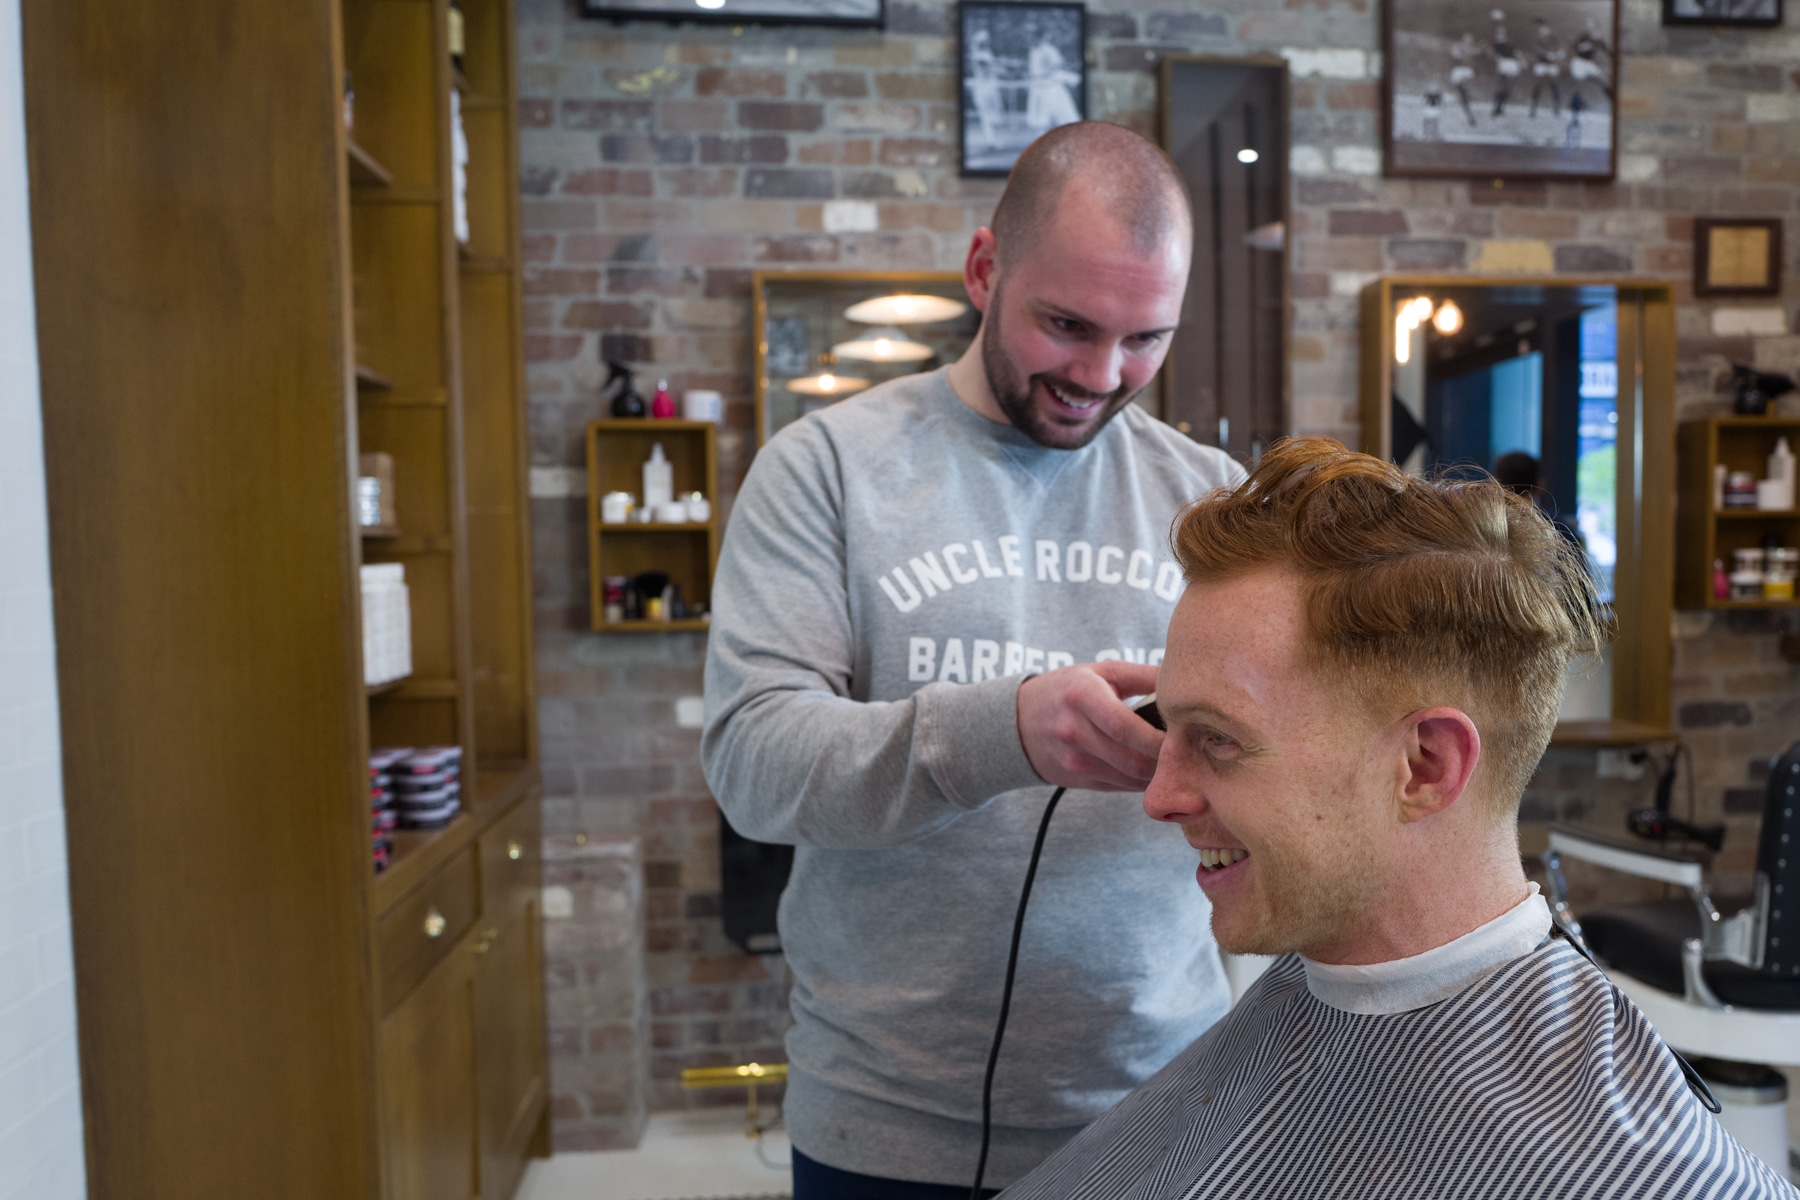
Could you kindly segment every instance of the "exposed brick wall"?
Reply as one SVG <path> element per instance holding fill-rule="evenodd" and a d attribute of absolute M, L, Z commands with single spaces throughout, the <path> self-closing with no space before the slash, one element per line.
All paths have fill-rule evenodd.
<path fill-rule="evenodd" d="M 727 505 L 750 455 L 748 276 L 757 267 L 957 268 L 971 232 L 990 215 L 1000 184 L 956 176 L 953 6 L 941 0 L 890 0 L 887 32 L 583 22 L 569 0 L 520 0 L 522 161 L 533 464 L 544 469 L 580 466 L 584 422 L 600 413 L 598 355 L 631 360 L 680 389 L 712 386 L 728 397 L 720 472 Z M 1364 0 L 1214 0 L 1198 10 L 1163 0 L 1098 0 L 1090 6 L 1090 111 L 1152 133 L 1156 62 L 1168 52 L 1286 53 L 1292 66 L 1292 428 L 1356 440 L 1357 291 L 1381 271 L 1632 273 L 1680 280 L 1679 406 L 1683 418 L 1724 411 L 1727 363 L 1800 369 L 1793 285 L 1780 302 L 1779 335 L 1748 335 L 1741 305 L 1693 304 L 1687 295 L 1693 216 L 1791 213 L 1800 194 L 1800 41 L 1795 31 L 1663 30 L 1657 0 L 1625 0 L 1620 179 L 1612 184 L 1507 184 L 1380 179 L 1377 5 Z M 585 634 L 585 547 L 580 500 L 543 498 L 535 503 L 540 684 L 551 833 L 626 831 L 644 838 L 653 1107 L 684 1103 L 673 1081 L 681 1065 L 778 1055 L 786 985 L 778 961 L 735 956 L 718 932 L 715 816 L 696 763 L 697 736 L 674 728 L 673 699 L 698 692 L 703 646 L 699 637 L 622 638 Z M 1725 866 L 1747 867 L 1755 764 L 1800 732 L 1800 673 L 1776 654 L 1777 624 L 1757 615 L 1687 623 L 1676 643 L 1675 705 L 1698 762 L 1702 820 L 1732 810 Z M 1648 785 L 1595 784 L 1590 753 L 1554 751 L 1527 799 L 1528 849 L 1550 816 L 1581 816 L 1614 828 Z M 826 234 L 822 204 L 833 198 L 876 201 L 878 233 Z"/>

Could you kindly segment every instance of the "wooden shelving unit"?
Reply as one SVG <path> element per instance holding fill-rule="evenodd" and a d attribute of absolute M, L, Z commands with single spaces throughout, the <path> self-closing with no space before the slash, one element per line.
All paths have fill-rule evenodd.
<path fill-rule="evenodd" d="M 1747 471 L 1760 480 L 1766 473 L 1766 460 L 1779 438 L 1785 437 L 1791 449 L 1800 454 L 1800 418 L 1769 417 L 1726 417 L 1683 422 L 1678 429 L 1678 491 L 1676 561 L 1676 604 L 1683 608 L 1721 610 L 1795 608 L 1797 601 L 1716 599 L 1713 595 L 1713 563 L 1721 559 L 1729 573 L 1735 549 L 1761 546 L 1770 534 L 1784 547 L 1800 547 L 1800 511 L 1724 508 L 1714 504 L 1714 465 L 1723 463 L 1729 471 Z"/>
<path fill-rule="evenodd" d="M 514 24 L 510 0 L 465 0 L 465 78 L 453 77 L 445 0 L 300 0 L 245 19 L 233 0 L 144 0 L 125 15 L 104 0 L 26 0 L 28 120 L 62 690 L 77 980 L 91 1192 L 96 1196 L 177 1195 L 194 1200 L 507 1200 L 530 1153 L 548 1152 L 547 1073 L 539 926 L 540 862 L 514 112 Z M 464 811 L 442 829 L 399 833 L 385 874 L 371 870 L 368 754 L 374 746 L 462 746 Z M 359 566 L 403 562 L 411 603 L 414 675 L 370 689 L 362 681 Z M 359 454 L 393 456 L 397 515 L 380 529 L 355 524 Z M 465 89 L 471 242 L 456 243 L 450 156 L 452 87 Z M 356 88 L 355 131 L 342 129 L 345 72 Z M 195 28 L 232 28 L 227 39 L 194 38 Z"/>
<path fill-rule="evenodd" d="M 346 139 L 346 152 L 352 186 L 371 187 L 391 187 L 394 181 L 390 172 L 352 139 Z"/>
<path fill-rule="evenodd" d="M 715 425 L 710 422 L 644 419 L 614 419 L 589 422 L 587 433 L 588 513 L 591 625 L 594 630 L 611 633 L 655 633 L 704 630 L 710 627 L 705 619 L 605 621 L 604 580 L 610 576 L 632 576 L 651 571 L 667 574 L 688 604 L 705 603 L 710 611 L 712 578 L 719 549 Z M 604 524 L 601 520 L 601 496 L 610 491 L 627 491 L 642 500 L 642 466 L 658 443 L 671 463 L 674 495 L 679 498 L 698 491 L 713 505 L 711 519 L 705 522 Z"/>
<path fill-rule="evenodd" d="M 384 391 L 391 391 L 394 386 L 393 380 L 383 373 L 369 367 L 358 364 L 355 368 L 355 375 L 358 388 L 366 388 Z"/>

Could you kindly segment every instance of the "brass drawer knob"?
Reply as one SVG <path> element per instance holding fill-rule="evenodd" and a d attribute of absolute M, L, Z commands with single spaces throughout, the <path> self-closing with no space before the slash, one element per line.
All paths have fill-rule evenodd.
<path fill-rule="evenodd" d="M 491 927 L 482 932 L 481 939 L 473 948 L 475 954 L 479 955 L 486 954 L 500 935 L 498 928 Z"/>
<path fill-rule="evenodd" d="M 518 861 L 522 856 L 522 846 L 518 841 L 514 840 L 508 842 L 507 849 L 507 856 L 509 860 Z"/>
<path fill-rule="evenodd" d="M 428 938 L 435 939 L 443 935 L 447 927 L 447 921 L 435 906 L 429 909 L 423 923 L 423 931 Z"/>

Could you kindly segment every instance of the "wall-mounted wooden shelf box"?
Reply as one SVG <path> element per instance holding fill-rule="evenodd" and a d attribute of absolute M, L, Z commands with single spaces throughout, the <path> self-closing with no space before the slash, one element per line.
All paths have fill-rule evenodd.
<path fill-rule="evenodd" d="M 1767 457 L 1782 437 L 1800 453 L 1800 419 L 1770 416 L 1714 418 L 1681 423 L 1678 433 L 1678 496 L 1676 578 L 1676 602 L 1679 607 L 1695 609 L 1796 608 L 1796 601 L 1716 599 L 1713 594 L 1714 563 L 1721 560 L 1729 573 L 1735 549 L 1761 547 L 1771 534 L 1782 547 L 1800 547 L 1800 511 L 1723 508 L 1714 503 L 1714 466 L 1721 463 L 1729 471 L 1746 471 L 1759 480 L 1767 476 Z"/>
<path fill-rule="evenodd" d="M 716 477 L 716 426 L 711 422 L 622 418 L 589 422 L 587 434 L 588 507 L 591 625 L 596 631 L 630 633 L 706 630 L 707 621 L 699 619 L 657 621 L 637 620 L 609 623 L 605 621 L 604 582 L 608 576 L 633 576 L 646 572 L 665 572 L 688 604 L 703 603 L 710 609 L 712 576 L 718 553 L 719 535 Z M 604 524 L 601 520 L 601 497 L 608 492 L 627 492 L 643 501 L 642 466 L 659 443 L 672 467 L 673 493 L 678 500 L 698 491 L 713 505 L 711 520 L 678 524 Z"/>

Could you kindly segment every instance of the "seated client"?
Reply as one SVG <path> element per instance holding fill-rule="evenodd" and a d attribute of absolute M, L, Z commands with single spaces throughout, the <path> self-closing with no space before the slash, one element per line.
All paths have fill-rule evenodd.
<path fill-rule="evenodd" d="M 1529 502 L 1492 482 L 1426 482 L 1324 439 L 1278 445 L 1245 482 L 1187 508 L 1173 535 L 1189 586 L 1172 619 L 1157 697 L 1170 729 L 1144 806 L 1153 818 L 1178 824 L 1196 850 L 1218 944 L 1229 952 L 1282 955 L 1222 1022 L 1006 1194 L 1008 1200 L 1060 1197 L 1204 1198 L 1795 1197 L 1795 1191 L 1723 1131 L 1684 1078 L 1684 1066 L 1629 1001 L 1551 927 L 1550 911 L 1522 870 L 1515 819 L 1521 794 L 1549 740 L 1568 659 L 1600 644 L 1596 602 L 1578 553 Z"/>

